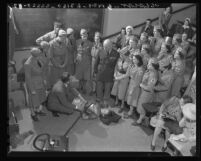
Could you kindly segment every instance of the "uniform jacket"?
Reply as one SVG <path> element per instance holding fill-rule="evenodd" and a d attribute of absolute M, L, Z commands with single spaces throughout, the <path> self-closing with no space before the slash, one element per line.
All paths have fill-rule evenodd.
<path fill-rule="evenodd" d="M 48 97 L 48 104 L 51 105 L 62 105 L 67 108 L 72 106 L 72 102 L 75 97 L 78 96 L 78 93 L 69 85 L 66 87 L 60 79 L 53 87 Z"/>
<path fill-rule="evenodd" d="M 80 39 L 76 41 L 76 46 L 77 48 L 76 57 L 79 53 L 81 56 L 81 60 L 76 62 L 76 64 L 81 66 L 83 67 L 87 66 L 91 66 L 91 51 L 93 44 L 92 42 L 88 40 L 84 41 L 84 44 L 82 40 L 83 39 Z"/>
<path fill-rule="evenodd" d="M 154 27 L 151 25 L 149 25 L 146 29 L 146 25 L 145 24 L 142 28 L 140 33 L 146 32 L 148 35 L 149 36 L 153 36 L 153 31 Z"/>
<path fill-rule="evenodd" d="M 57 40 L 58 39 L 52 39 L 54 40 L 50 41 L 50 56 L 51 64 L 52 62 L 53 66 L 64 65 L 62 64 L 67 63 L 68 58 L 68 54 L 66 53 L 68 53 L 66 44 L 64 43 L 60 44 Z"/>
<path fill-rule="evenodd" d="M 26 61 L 24 66 L 25 72 L 25 78 L 26 84 L 28 87 L 28 88 L 31 92 L 34 91 L 38 90 L 39 89 L 43 89 L 44 87 L 44 82 L 45 76 L 43 68 L 43 63 L 41 67 L 38 65 L 37 60 L 35 57 L 30 56 Z"/>
<path fill-rule="evenodd" d="M 101 54 L 99 54 L 97 59 L 95 63 L 94 72 L 97 73 L 97 81 L 112 82 L 113 82 L 113 79 L 114 71 L 117 61 L 119 57 L 119 53 L 113 49 L 112 49 L 110 53 L 107 53 L 105 52 Z"/>
<path fill-rule="evenodd" d="M 66 43 L 68 51 L 68 63 L 70 64 L 74 64 L 75 57 L 76 51 L 76 43 L 75 39 L 74 41 L 67 38 L 66 41 Z"/>
<path fill-rule="evenodd" d="M 162 24 L 163 25 L 168 28 L 168 25 L 172 16 L 172 14 L 167 14 L 165 15 L 163 11 L 162 13 L 159 17 L 159 24 L 162 28 Z"/>

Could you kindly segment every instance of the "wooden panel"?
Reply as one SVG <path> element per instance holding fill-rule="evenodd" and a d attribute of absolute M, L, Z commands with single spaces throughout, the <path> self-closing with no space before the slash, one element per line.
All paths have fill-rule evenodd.
<path fill-rule="evenodd" d="M 81 28 L 87 28 L 89 31 L 89 37 L 92 41 L 95 30 L 96 31 L 102 31 L 102 27 L 103 11 L 102 9 L 51 9 L 41 9 L 36 8 L 32 9 L 14 9 L 14 13 L 16 22 L 16 25 L 19 31 L 19 35 L 16 36 L 16 48 L 20 48 L 34 46 L 36 45 L 35 40 L 39 37 L 52 30 L 53 30 L 53 23 L 55 19 L 60 19 L 63 23 L 63 29 L 67 30 L 66 29 L 67 27 L 71 27 L 75 29 L 75 34 L 76 38 L 79 38 L 79 33 Z"/>

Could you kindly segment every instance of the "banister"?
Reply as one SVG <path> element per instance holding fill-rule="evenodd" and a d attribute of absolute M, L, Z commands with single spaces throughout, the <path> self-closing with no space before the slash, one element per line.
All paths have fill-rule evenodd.
<path fill-rule="evenodd" d="M 192 7 L 196 5 L 194 4 L 187 6 L 182 8 L 175 11 L 174 10 L 172 14 L 174 14 L 182 11 Z M 121 33 L 119 32 L 121 31 L 117 32 L 108 36 L 104 37 L 103 36 L 103 40 L 116 36 Z M 134 29 L 144 26 L 142 25 L 145 25 L 145 22 L 141 23 L 137 25 L 133 26 L 133 30 Z M 155 21 L 159 19 L 159 17 L 158 17 L 151 19 L 151 22 Z M 194 24 L 193 26 L 195 26 Z"/>

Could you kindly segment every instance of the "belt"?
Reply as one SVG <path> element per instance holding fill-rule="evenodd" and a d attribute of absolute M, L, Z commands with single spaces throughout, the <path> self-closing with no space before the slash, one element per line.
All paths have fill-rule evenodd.
<path fill-rule="evenodd" d="M 159 90 L 155 90 L 153 91 L 157 93 L 160 92 L 167 92 L 169 90 L 165 90 L 157 91 Z"/>
<path fill-rule="evenodd" d="M 149 92 L 151 93 L 152 92 L 144 89 L 143 88 L 144 91 Z"/>

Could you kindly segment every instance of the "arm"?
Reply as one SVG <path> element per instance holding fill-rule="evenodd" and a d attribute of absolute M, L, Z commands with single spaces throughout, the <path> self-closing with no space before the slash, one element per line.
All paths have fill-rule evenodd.
<path fill-rule="evenodd" d="M 36 42 L 39 46 L 42 41 L 50 42 L 48 41 L 51 41 L 50 34 L 50 33 L 48 33 L 42 36 L 37 39 L 36 38 Z"/>
<path fill-rule="evenodd" d="M 95 61 L 94 68 L 94 73 L 96 74 L 98 71 L 98 66 L 100 62 L 100 55 L 98 53 L 97 58 Z"/>
<path fill-rule="evenodd" d="M 119 80 L 129 77 L 129 67 L 128 67 L 126 72 L 127 73 L 120 76 L 118 76 L 117 75 L 116 80 Z"/>
<path fill-rule="evenodd" d="M 155 85 L 157 81 L 156 77 L 154 76 L 156 75 L 151 74 L 149 77 L 148 83 L 147 86 L 141 83 L 140 86 L 144 89 L 149 91 L 153 91 Z"/>
<path fill-rule="evenodd" d="M 170 76 L 163 81 L 164 80 L 160 80 L 160 81 L 162 85 L 158 85 L 154 87 L 154 89 L 159 91 L 168 90 L 169 89 L 171 85 L 173 80 L 173 76 L 172 75 L 168 75 Z"/>
<path fill-rule="evenodd" d="M 52 44 L 50 42 L 50 51 L 49 49 L 50 60 L 53 65 L 53 66 L 58 67 L 59 67 L 59 65 L 55 60 L 53 54 L 54 56 L 54 49 Z"/>
<path fill-rule="evenodd" d="M 62 105 L 66 107 L 70 107 L 73 105 L 69 102 L 68 101 L 66 97 L 65 92 L 61 89 L 56 92 L 57 96 L 57 97 Z"/>

